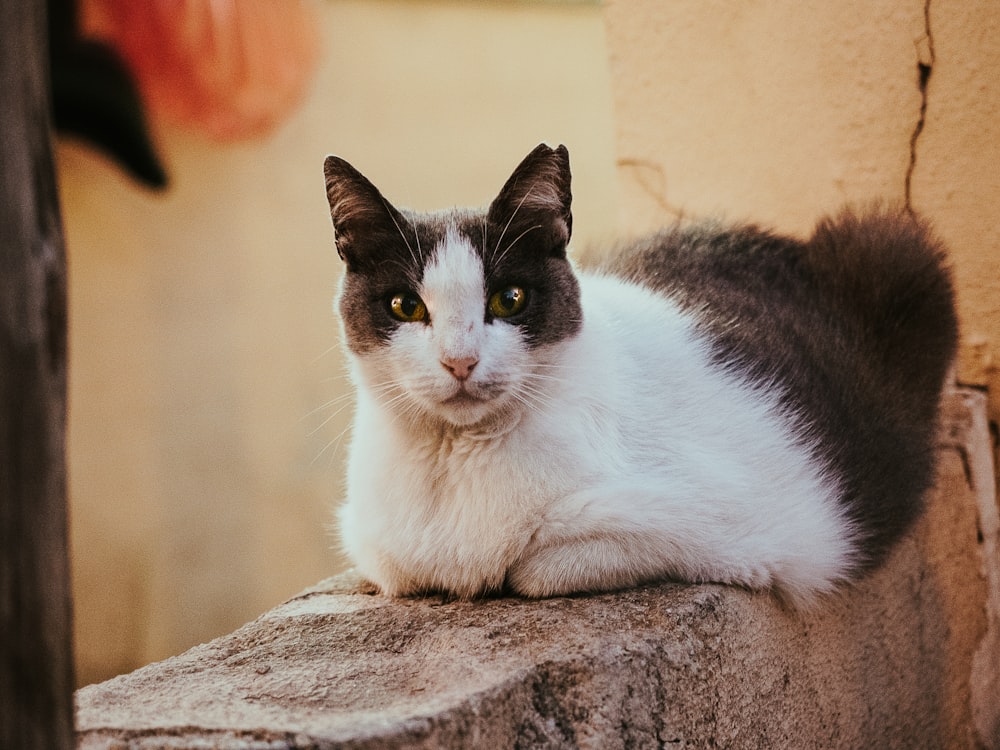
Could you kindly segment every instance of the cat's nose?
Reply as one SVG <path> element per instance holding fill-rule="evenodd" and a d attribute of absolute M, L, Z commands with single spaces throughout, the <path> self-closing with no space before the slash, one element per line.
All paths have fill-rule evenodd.
<path fill-rule="evenodd" d="M 463 381 L 467 379 L 478 362 L 478 358 L 474 357 L 460 357 L 450 358 L 440 359 L 442 366 L 454 376 L 458 381 Z"/>

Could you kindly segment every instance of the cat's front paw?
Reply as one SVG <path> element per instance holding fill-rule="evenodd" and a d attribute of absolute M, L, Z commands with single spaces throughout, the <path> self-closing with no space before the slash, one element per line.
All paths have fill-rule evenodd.
<path fill-rule="evenodd" d="M 354 589 L 352 593 L 363 595 L 376 596 L 382 593 L 381 587 L 373 581 L 364 577 L 360 577 L 354 585 Z"/>
<path fill-rule="evenodd" d="M 542 598 L 564 593 L 550 577 L 546 576 L 544 571 L 538 569 L 538 565 L 530 565 L 518 563 L 509 570 L 505 583 L 505 588 L 514 594 L 529 598 Z"/>
<path fill-rule="evenodd" d="M 751 590 L 765 590 L 771 588 L 774 582 L 771 566 L 765 563 L 751 560 L 743 560 L 730 562 L 713 566 L 706 566 L 706 571 L 691 577 L 694 582 L 719 583 L 739 587 Z"/>
<path fill-rule="evenodd" d="M 512 564 L 507 573 L 505 584 L 505 588 L 518 595 L 531 598 L 540 598 L 565 593 L 566 582 L 559 577 L 558 565 L 553 563 L 551 549 L 531 554 L 526 552 Z"/>
<path fill-rule="evenodd" d="M 506 584 L 508 589 L 519 595 L 532 598 L 541 598 L 583 592 L 606 591 L 630 586 L 639 582 L 633 571 L 622 565 L 607 565 L 608 560 L 589 544 L 570 544 L 546 547 L 530 554 L 525 554 L 511 566 L 507 573 Z"/>

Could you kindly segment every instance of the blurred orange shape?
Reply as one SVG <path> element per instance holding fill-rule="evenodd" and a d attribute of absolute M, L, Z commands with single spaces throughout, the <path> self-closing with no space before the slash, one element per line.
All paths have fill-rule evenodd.
<path fill-rule="evenodd" d="M 218 140 L 233 140 L 265 134 L 294 109 L 303 96 L 318 59 L 319 46 L 318 23 L 313 5 L 305 0 L 81 0 L 81 23 L 85 34 L 103 40 L 117 50 L 132 71 L 150 113 L 198 127 Z"/>

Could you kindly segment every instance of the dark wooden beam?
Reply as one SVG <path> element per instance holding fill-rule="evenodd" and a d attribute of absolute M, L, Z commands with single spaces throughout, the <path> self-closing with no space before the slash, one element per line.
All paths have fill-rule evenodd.
<path fill-rule="evenodd" d="M 71 748 L 73 743 L 71 616 L 67 532 L 65 449 L 66 381 L 66 266 L 52 153 L 45 6 L 43 0 L 0 0 L 0 747 L 22 750 Z"/>

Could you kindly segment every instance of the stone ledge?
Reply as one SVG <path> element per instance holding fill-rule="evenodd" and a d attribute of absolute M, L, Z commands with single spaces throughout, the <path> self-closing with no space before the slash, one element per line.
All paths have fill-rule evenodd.
<path fill-rule="evenodd" d="M 76 692 L 78 748 L 203 748 L 574 747 L 881 748 L 1000 747 L 996 684 L 1000 658 L 996 613 L 998 603 L 997 514 L 984 397 L 961 389 L 947 397 L 938 480 L 921 523 L 878 572 L 832 601 L 820 612 L 802 615 L 787 611 L 770 596 L 720 586 L 660 585 L 611 594 L 532 601 L 509 599 L 449 603 L 435 598 L 392 600 L 365 592 L 350 573 L 324 581 L 233 633 L 165 661 Z"/>

